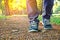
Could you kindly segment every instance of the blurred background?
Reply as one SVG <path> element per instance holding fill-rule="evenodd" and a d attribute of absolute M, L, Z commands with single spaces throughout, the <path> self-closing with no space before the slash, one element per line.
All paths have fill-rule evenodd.
<path fill-rule="evenodd" d="M 0 15 L 15 15 L 13 14 L 23 15 L 27 14 L 26 9 L 26 0 L 0 0 Z M 54 0 L 54 4 L 53 11 L 54 14 L 60 14 L 60 0 Z M 37 2 L 38 9 L 41 11 L 42 7 L 42 0 L 36 0 Z"/>
<path fill-rule="evenodd" d="M 17 15 L 24 15 L 22 16 L 27 15 L 26 6 L 26 0 L 0 0 L 0 19 L 6 18 L 6 16 Z M 52 17 L 51 18 L 51 22 L 58 24 L 60 24 L 60 0 L 54 0 L 54 4 L 52 13 L 53 13 Z M 40 12 L 41 10 L 42 12 L 42 2 L 44 1 L 40 0 L 36 0 L 37 2 L 37 6 Z M 42 17 L 39 16 L 39 19 L 42 20 Z"/>

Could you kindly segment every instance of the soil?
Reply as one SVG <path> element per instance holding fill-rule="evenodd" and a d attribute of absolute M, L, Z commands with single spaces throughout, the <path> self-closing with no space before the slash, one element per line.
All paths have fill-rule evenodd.
<path fill-rule="evenodd" d="M 58 25 L 52 24 L 53 28 L 53 30 L 49 30 L 45 32 L 41 32 L 41 31 L 34 33 L 29 33 L 28 30 L 29 24 L 29 20 L 27 16 L 13 16 L 13 17 L 5 19 L 0 19 L 0 40 L 60 40 L 60 25 Z M 42 30 L 43 28 L 43 27 L 42 23 L 39 23 L 39 30 Z"/>

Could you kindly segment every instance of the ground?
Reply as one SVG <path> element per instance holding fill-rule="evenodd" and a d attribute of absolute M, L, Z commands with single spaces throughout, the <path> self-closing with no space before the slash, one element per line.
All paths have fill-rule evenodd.
<path fill-rule="evenodd" d="M 0 40 L 60 40 L 60 26 L 56 25 L 53 25 L 52 23 L 52 25 L 54 29 L 55 30 L 48 30 L 47 32 L 43 32 L 45 33 L 38 31 L 40 32 L 34 33 L 29 33 L 28 30 L 29 22 L 27 21 L 29 21 L 27 16 L 16 16 L 6 19 L 0 19 Z M 39 31 L 41 29 L 42 31 L 43 27 L 43 26 L 40 22 L 39 25 Z"/>

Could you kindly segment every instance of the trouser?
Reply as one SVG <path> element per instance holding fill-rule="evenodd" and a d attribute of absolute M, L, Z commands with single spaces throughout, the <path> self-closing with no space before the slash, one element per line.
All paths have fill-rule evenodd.
<path fill-rule="evenodd" d="M 40 13 L 38 11 L 37 4 L 36 0 L 27 0 L 27 7 L 28 17 L 30 20 L 31 21 L 37 21 L 38 23 L 38 20 L 37 19 Z M 43 0 L 43 5 L 42 18 L 45 19 L 50 19 L 51 14 L 52 16 L 52 11 L 51 13 L 52 9 L 54 0 Z"/>

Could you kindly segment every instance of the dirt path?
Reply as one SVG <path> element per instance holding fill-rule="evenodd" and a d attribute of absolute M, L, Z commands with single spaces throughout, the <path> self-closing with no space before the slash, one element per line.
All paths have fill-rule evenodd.
<path fill-rule="evenodd" d="M 30 33 L 28 32 L 28 28 L 29 24 L 28 19 L 25 15 L 24 17 L 22 16 L 15 16 L 8 19 L 2 20 L 0 20 L 0 40 L 60 40 L 60 27 L 56 25 L 53 25 L 53 28 L 56 30 L 50 30 L 44 33 L 40 32 L 34 33 Z M 42 29 L 43 28 L 41 22 L 39 28 L 40 29 Z"/>

